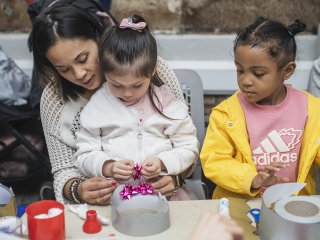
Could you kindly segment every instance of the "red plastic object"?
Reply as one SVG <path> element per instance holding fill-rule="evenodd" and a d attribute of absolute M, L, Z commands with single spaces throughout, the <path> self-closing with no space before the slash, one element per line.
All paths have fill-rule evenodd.
<path fill-rule="evenodd" d="M 64 206 L 60 203 L 56 201 L 52 200 L 45 200 L 41 201 L 35 202 L 29 205 L 26 209 L 28 224 L 29 240 L 65 240 L 65 227 L 64 210 Z M 50 208 L 60 208 L 63 212 L 57 216 L 49 218 L 41 219 L 33 218 L 37 215 L 42 214 L 47 214 Z"/>
<path fill-rule="evenodd" d="M 102 227 L 101 223 L 99 222 L 97 218 L 97 214 L 95 210 L 88 210 L 86 213 L 86 220 L 83 225 L 83 230 L 85 233 L 92 234 L 97 233 L 101 231 Z"/>

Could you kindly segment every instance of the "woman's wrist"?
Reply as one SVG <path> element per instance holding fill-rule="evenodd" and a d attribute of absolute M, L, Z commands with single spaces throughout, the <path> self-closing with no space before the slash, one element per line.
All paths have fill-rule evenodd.
<path fill-rule="evenodd" d="M 78 178 L 74 178 L 68 181 L 64 188 L 64 196 L 69 200 L 74 203 L 83 203 L 79 195 L 79 185 L 86 180 L 82 177 Z"/>

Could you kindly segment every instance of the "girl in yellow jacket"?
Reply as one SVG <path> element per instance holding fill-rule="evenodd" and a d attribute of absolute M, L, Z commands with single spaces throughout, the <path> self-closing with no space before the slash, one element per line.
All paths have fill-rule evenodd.
<path fill-rule="evenodd" d="M 306 187 L 298 194 L 315 194 L 315 165 L 320 165 L 320 100 L 305 92 L 296 89 L 283 83 L 291 77 L 295 69 L 296 44 L 294 36 L 305 29 L 305 25 L 301 21 L 297 20 L 288 27 L 279 22 L 263 18 L 259 18 L 237 35 L 234 45 L 235 64 L 237 68 L 237 80 L 240 90 L 212 110 L 209 124 L 200 157 L 205 176 L 217 185 L 212 198 L 231 197 L 253 198 L 260 195 L 267 186 L 283 182 L 306 182 Z"/>

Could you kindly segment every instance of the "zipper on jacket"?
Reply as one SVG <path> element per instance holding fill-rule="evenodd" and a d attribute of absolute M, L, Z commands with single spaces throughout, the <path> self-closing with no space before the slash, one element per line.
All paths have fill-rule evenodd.
<path fill-rule="evenodd" d="M 143 111 L 142 109 L 138 109 L 138 113 L 139 113 L 137 121 L 137 131 L 138 149 L 138 155 L 140 163 L 144 160 L 143 157 L 143 149 L 142 145 L 143 137 L 143 128 L 144 116 Z"/>

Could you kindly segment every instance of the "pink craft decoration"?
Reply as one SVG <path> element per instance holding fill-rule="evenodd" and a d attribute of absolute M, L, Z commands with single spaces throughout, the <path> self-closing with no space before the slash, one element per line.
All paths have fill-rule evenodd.
<path fill-rule="evenodd" d="M 120 194 L 121 199 L 127 199 L 129 200 L 134 196 L 138 194 L 147 195 L 147 194 L 151 195 L 155 194 L 154 188 L 153 188 L 151 184 L 149 183 L 142 182 L 141 184 L 137 186 L 133 186 L 129 184 L 126 184 Z"/>
<path fill-rule="evenodd" d="M 134 169 L 133 175 L 133 179 L 136 180 L 138 179 L 138 181 L 141 177 L 141 172 L 142 166 L 140 164 L 136 163 Z"/>

